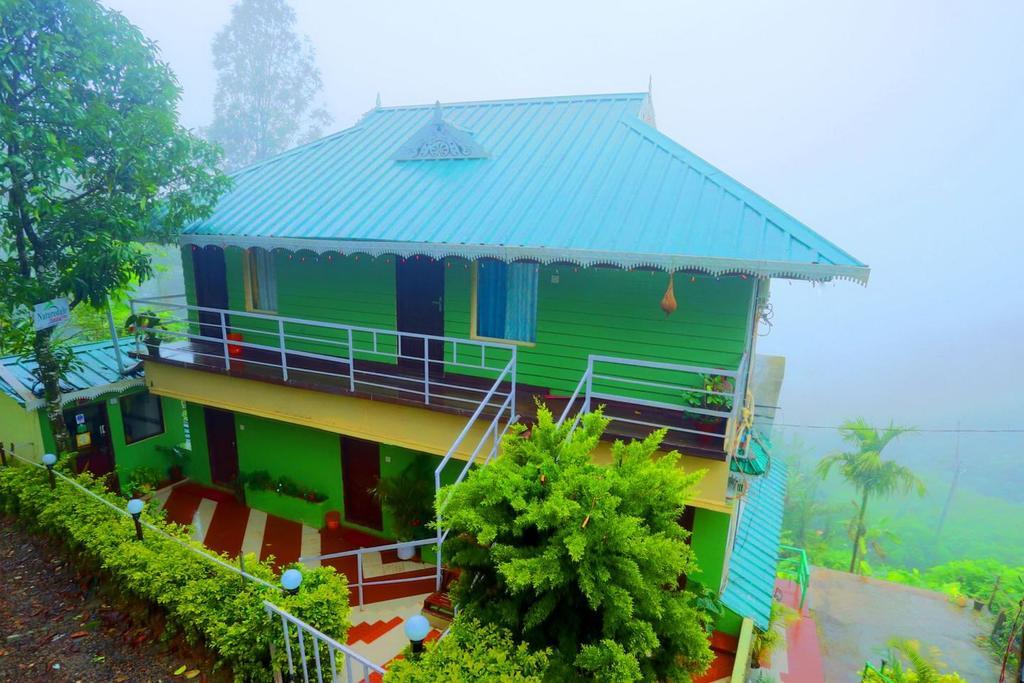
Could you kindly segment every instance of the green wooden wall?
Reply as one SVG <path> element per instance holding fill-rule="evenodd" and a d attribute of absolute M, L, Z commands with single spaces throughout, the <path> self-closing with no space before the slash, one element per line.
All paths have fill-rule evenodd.
<path fill-rule="evenodd" d="M 700 508 L 696 508 L 695 513 L 693 533 L 691 537 L 691 547 L 695 553 L 700 573 L 689 578 L 715 591 L 719 590 L 722 581 L 731 515 Z"/>
<path fill-rule="evenodd" d="M 673 280 L 678 309 L 667 317 L 659 305 L 669 282 L 667 273 L 564 266 L 547 266 L 540 268 L 536 345 L 518 347 L 519 381 L 568 395 L 576 386 L 592 354 L 737 370 L 750 330 L 749 318 L 756 280 L 681 274 Z M 376 258 L 276 251 L 279 315 L 390 330 L 395 330 L 395 265 L 393 256 Z M 472 265 L 456 258 L 446 260 L 445 333 L 449 337 L 470 338 Z M 244 250 L 229 247 L 225 252 L 231 309 L 245 309 Z M 231 324 L 252 342 L 276 344 L 276 338 L 259 334 L 260 329 L 276 333 L 276 323 L 235 316 Z M 697 376 L 646 370 L 625 371 L 625 376 L 691 385 L 698 381 Z M 289 348 L 344 356 L 343 346 L 291 340 Z M 653 390 L 619 385 L 603 388 L 619 395 L 651 396 Z M 190 247 L 183 250 L 184 269 L 190 300 L 194 300 Z M 486 359 L 488 368 L 501 368 L 509 354 L 491 350 Z M 286 323 L 285 333 L 299 335 L 325 333 L 299 324 Z M 478 352 L 461 346 L 458 355 L 463 363 L 480 363 Z M 355 348 L 369 348 L 369 336 L 356 334 Z M 462 367 L 457 371 L 491 376 Z M 451 345 L 447 345 L 446 358 L 453 359 Z M 334 337 L 343 344 L 343 334 Z M 393 353 L 393 344 L 383 348 Z M 363 352 L 360 358 L 375 358 Z"/>
<path fill-rule="evenodd" d="M 682 276 L 675 279 L 674 288 L 679 309 L 667 317 L 659 305 L 668 283 L 668 274 L 605 268 L 580 269 L 562 266 L 546 266 L 539 270 L 537 337 L 535 346 L 518 347 L 519 382 L 550 388 L 557 393 L 572 393 L 585 370 L 587 357 L 591 354 L 730 369 L 736 369 L 744 351 L 754 279 L 699 277 Z M 470 333 L 472 268 L 458 263 L 446 272 L 446 334 L 464 338 Z M 664 373 L 634 372 L 632 376 L 666 381 Z M 689 383 L 695 378 L 680 375 L 667 381 Z M 620 385 L 615 392 L 628 394 Z"/>
<path fill-rule="evenodd" d="M 195 482 L 208 485 L 212 483 L 212 477 L 209 464 L 209 454 L 207 444 L 203 406 L 191 403 L 186 403 L 186 413 L 189 426 L 191 454 L 189 460 L 183 468 L 185 475 Z"/>

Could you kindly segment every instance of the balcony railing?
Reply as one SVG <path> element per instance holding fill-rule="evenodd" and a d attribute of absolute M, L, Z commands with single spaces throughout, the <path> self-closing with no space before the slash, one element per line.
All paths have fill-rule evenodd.
<path fill-rule="evenodd" d="M 167 341 L 156 350 L 150 348 L 148 357 L 248 377 L 334 392 L 367 395 L 472 413 L 486 397 L 488 413 L 500 410 L 515 393 L 516 346 L 506 344 L 310 320 L 270 314 L 205 307 L 187 303 L 182 295 L 132 300 L 132 314 L 151 313 L 166 327 L 158 332 Z M 144 330 L 136 330 L 140 351 L 144 348 Z M 493 392 L 494 382 L 501 376 L 505 381 Z"/>
<path fill-rule="evenodd" d="M 744 355 L 737 370 L 676 364 L 590 354 L 586 370 L 560 416 L 560 424 L 572 417 L 574 429 L 584 414 L 603 404 L 611 433 L 641 438 L 654 429 L 668 429 L 666 440 L 672 447 L 688 443 L 721 453 L 728 452 L 737 430 L 746 395 L 747 375 L 747 359 Z"/>

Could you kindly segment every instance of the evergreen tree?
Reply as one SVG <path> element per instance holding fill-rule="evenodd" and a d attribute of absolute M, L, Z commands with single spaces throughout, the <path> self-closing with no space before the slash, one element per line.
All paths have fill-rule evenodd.
<path fill-rule="evenodd" d="M 226 168 L 235 170 L 255 163 L 288 149 L 297 143 L 317 139 L 331 119 L 323 107 L 315 107 L 314 103 L 322 88 L 321 76 L 315 62 L 315 52 L 307 36 L 302 38 L 295 33 L 296 15 L 285 0 L 241 0 L 233 6 L 230 22 L 216 35 L 212 47 L 215 67 L 218 73 L 214 104 L 214 121 L 206 132 L 209 138 L 224 147 Z"/>
<path fill-rule="evenodd" d="M 153 267 L 139 240 L 172 241 L 180 226 L 209 213 L 228 181 L 217 169 L 218 155 L 215 148 L 182 128 L 176 119 L 180 89 L 169 67 L 157 59 L 157 48 L 120 14 L 102 7 L 96 0 L 0 0 L 0 319 L 6 347 L 37 360 L 47 412 L 60 451 L 71 450 L 62 415 L 59 381 L 74 359 L 51 328 L 35 331 L 27 313 L 36 304 L 64 296 L 73 309 L 83 304 L 105 308 L 108 296 L 150 276 Z"/>
<path fill-rule="evenodd" d="M 515 425 L 503 443 L 502 454 L 492 463 L 471 473 L 463 483 L 442 489 L 438 499 L 439 519 L 451 531 L 445 547 L 449 563 L 463 570 L 453 594 L 462 614 L 504 628 L 535 650 L 553 648 L 548 680 L 591 679 L 610 681 L 646 679 L 685 681 L 708 666 L 712 657 L 692 595 L 679 588 L 680 577 L 696 570 L 693 553 L 685 541 L 687 533 L 678 523 L 690 491 L 704 473 L 683 473 L 676 453 L 654 457 L 664 433 L 659 431 L 642 441 L 613 444 L 611 465 L 597 465 L 590 458 L 608 422 L 600 413 L 585 415 L 576 431 L 554 425 L 550 412 L 541 406 L 536 425 L 527 436 L 524 427 Z"/>

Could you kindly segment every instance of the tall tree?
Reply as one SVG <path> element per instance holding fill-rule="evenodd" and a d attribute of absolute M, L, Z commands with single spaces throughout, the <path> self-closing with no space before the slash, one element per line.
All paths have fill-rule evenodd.
<path fill-rule="evenodd" d="M 315 61 L 315 52 L 308 37 L 299 37 L 295 31 L 296 15 L 285 0 L 241 0 L 233 6 L 230 22 L 216 35 L 213 44 L 214 64 L 218 74 L 214 106 L 214 120 L 207 132 L 208 137 L 224 147 L 226 167 L 233 170 L 255 163 L 289 148 L 298 142 L 316 139 L 331 120 L 325 109 L 313 105 L 322 89 L 321 75 Z"/>
<path fill-rule="evenodd" d="M 679 521 L 689 494 L 702 473 L 684 473 L 678 466 L 678 453 L 654 457 L 664 432 L 631 444 L 614 443 L 610 465 L 598 465 L 590 458 L 608 421 L 599 413 L 585 415 L 576 431 L 554 425 L 549 411 L 542 407 L 528 438 L 520 425 L 503 442 L 502 454 L 492 463 L 471 473 L 464 482 L 439 492 L 438 508 L 442 525 L 451 530 L 445 546 L 450 564 L 463 570 L 453 594 L 461 615 L 504 628 L 536 650 L 553 649 L 547 680 L 686 680 L 709 665 L 712 654 L 692 595 L 679 588 L 680 576 L 695 573 L 694 557 Z"/>
<path fill-rule="evenodd" d="M 157 48 L 121 15 L 92 0 L 0 0 L 0 314 L 18 350 L 37 359 L 49 419 L 60 451 L 71 450 L 61 408 L 59 381 L 72 359 L 51 328 L 37 331 L 20 311 L 54 298 L 66 297 L 73 309 L 82 303 L 104 308 L 109 295 L 151 275 L 150 259 L 138 240 L 169 241 L 183 224 L 209 213 L 228 181 L 217 169 L 218 151 L 181 127 L 176 116 L 180 89 L 169 67 L 157 58 Z"/>
<path fill-rule="evenodd" d="M 891 425 L 882 431 L 870 425 L 862 418 L 845 422 L 840 426 L 840 434 L 855 450 L 833 454 L 825 457 L 818 463 L 818 473 L 824 479 L 837 464 L 841 475 L 859 493 L 860 501 L 857 510 L 852 538 L 853 543 L 849 570 L 852 574 L 856 570 L 861 539 L 866 532 L 865 516 L 870 498 L 887 497 L 901 490 L 908 493 L 916 489 L 919 495 L 924 495 L 925 489 L 923 482 L 907 467 L 882 458 L 882 451 L 892 441 L 910 429 Z"/>

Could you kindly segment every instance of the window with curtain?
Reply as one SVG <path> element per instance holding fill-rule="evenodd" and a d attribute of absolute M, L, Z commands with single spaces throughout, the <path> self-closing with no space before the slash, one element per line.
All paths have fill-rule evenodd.
<path fill-rule="evenodd" d="M 258 248 L 250 248 L 247 253 L 248 263 L 250 308 L 254 310 L 277 312 L 276 271 L 272 252 Z"/>
<path fill-rule="evenodd" d="M 537 298 L 539 265 L 531 263 L 516 263 L 508 264 L 498 261 L 483 261 L 477 265 L 477 321 L 476 332 L 477 336 L 517 341 L 532 342 L 536 340 Z"/>
<path fill-rule="evenodd" d="M 164 433 L 164 424 L 160 398 L 147 392 L 143 392 L 124 397 L 120 400 L 120 404 L 123 420 L 125 436 L 125 442 L 129 444 Z"/>

